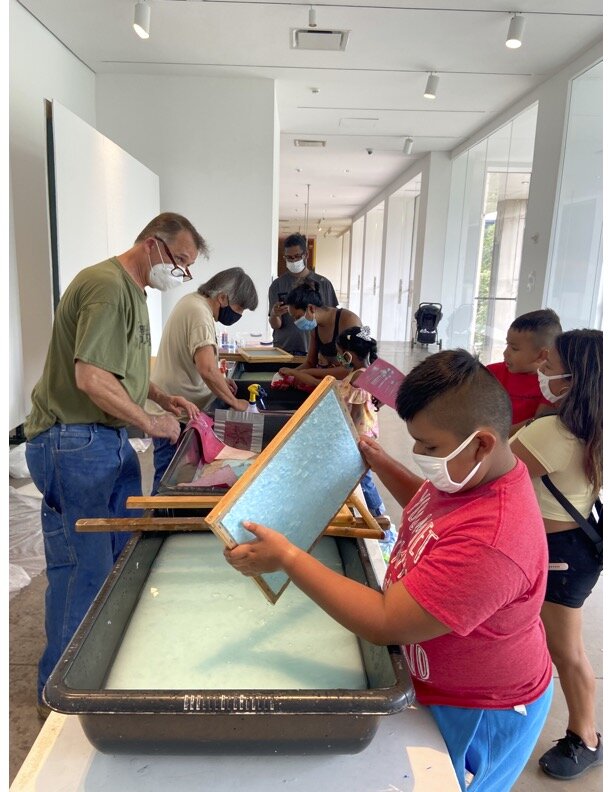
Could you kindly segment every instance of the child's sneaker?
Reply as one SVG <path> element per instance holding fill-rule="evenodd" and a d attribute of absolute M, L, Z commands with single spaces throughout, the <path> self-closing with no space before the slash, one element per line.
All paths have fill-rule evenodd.
<path fill-rule="evenodd" d="M 578 735 L 568 729 L 565 737 L 557 741 L 557 745 L 545 753 L 539 760 L 539 764 L 544 772 L 554 778 L 561 779 L 572 779 L 581 775 L 591 768 L 601 765 L 603 761 L 603 748 L 601 734 L 597 733 L 598 741 L 596 749 L 592 751 Z"/>

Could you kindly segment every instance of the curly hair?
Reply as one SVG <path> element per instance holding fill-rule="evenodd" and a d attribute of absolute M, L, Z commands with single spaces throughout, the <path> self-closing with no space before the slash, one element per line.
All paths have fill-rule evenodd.
<path fill-rule="evenodd" d="M 356 325 L 345 330 L 339 334 L 336 340 L 336 344 L 344 351 L 352 352 L 360 359 L 366 362 L 367 365 L 377 359 L 377 344 L 376 339 L 369 337 L 369 328 L 363 328 Z"/>
<path fill-rule="evenodd" d="M 603 334 L 601 330 L 579 329 L 562 333 L 555 338 L 555 346 L 565 371 L 571 375 L 569 389 L 560 404 L 558 416 L 562 424 L 576 437 L 585 443 L 585 472 L 595 491 L 600 492 L 603 482 Z"/>
<path fill-rule="evenodd" d="M 312 279 L 306 278 L 303 282 L 288 293 L 286 300 L 286 304 L 295 308 L 305 311 L 309 304 L 317 307 L 323 307 L 323 300 L 320 294 L 320 288 L 318 283 Z"/>

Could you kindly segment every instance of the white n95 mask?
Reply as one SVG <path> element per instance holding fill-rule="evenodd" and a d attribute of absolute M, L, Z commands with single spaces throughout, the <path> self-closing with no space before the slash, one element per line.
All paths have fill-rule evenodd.
<path fill-rule="evenodd" d="M 413 453 L 413 458 L 422 471 L 424 478 L 428 479 L 435 488 L 443 492 L 452 493 L 459 491 L 462 488 L 470 481 L 479 469 L 481 462 L 478 462 L 472 470 L 465 478 L 462 482 L 454 482 L 450 477 L 447 467 L 447 462 L 455 457 L 464 450 L 476 435 L 478 430 L 464 440 L 455 450 L 445 457 L 435 457 Z"/>
<path fill-rule="evenodd" d="M 296 261 L 286 261 L 286 265 L 288 270 L 293 274 L 298 274 L 303 271 L 305 267 L 305 263 L 303 258 Z"/>
<path fill-rule="evenodd" d="M 171 273 L 174 268 L 173 264 L 159 263 L 152 266 L 148 274 L 148 285 L 153 288 L 157 289 L 161 291 L 166 291 L 181 285 L 183 282 L 183 275 L 176 276 Z"/>
<path fill-rule="evenodd" d="M 564 374 L 547 376 L 538 369 L 537 372 L 538 380 L 541 392 L 545 399 L 546 399 L 551 403 L 557 403 L 565 394 L 556 395 L 552 393 L 548 382 L 551 380 L 561 379 L 571 377 L 571 374 Z"/>

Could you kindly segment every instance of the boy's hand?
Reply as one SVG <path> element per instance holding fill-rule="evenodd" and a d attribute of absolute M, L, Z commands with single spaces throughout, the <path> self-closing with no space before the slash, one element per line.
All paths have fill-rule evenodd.
<path fill-rule="evenodd" d="M 254 534 L 254 541 L 241 544 L 232 549 L 226 548 L 224 554 L 227 561 L 238 571 L 247 576 L 253 576 L 265 572 L 272 572 L 284 569 L 299 550 L 283 535 L 262 525 L 244 520 L 243 525 L 249 531 Z"/>
<path fill-rule="evenodd" d="M 360 435 L 358 445 L 360 451 L 366 462 L 373 471 L 377 473 L 380 469 L 381 463 L 384 459 L 388 459 L 388 455 L 376 441 L 371 438 L 364 435 Z"/>

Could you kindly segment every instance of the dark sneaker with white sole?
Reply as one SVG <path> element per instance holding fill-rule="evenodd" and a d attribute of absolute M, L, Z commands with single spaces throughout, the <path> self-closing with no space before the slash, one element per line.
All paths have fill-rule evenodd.
<path fill-rule="evenodd" d="M 578 735 L 568 729 L 565 737 L 557 741 L 557 745 L 545 753 L 539 760 L 539 765 L 545 773 L 554 778 L 569 780 L 580 776 L 590 769 L 603 764 L 603 747 L 601 735 L 597 733 L 598 741 L 596 749 L 592 751 Z"/>

